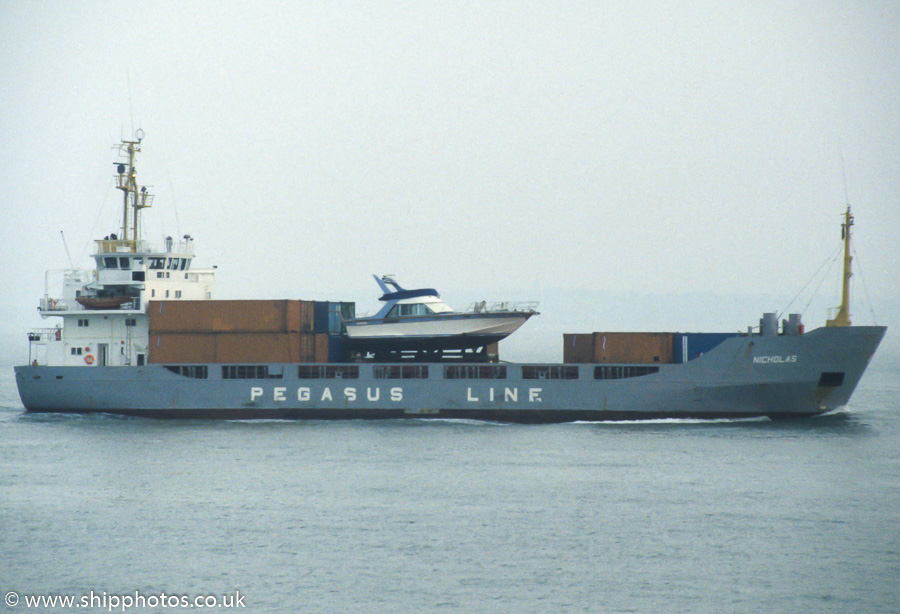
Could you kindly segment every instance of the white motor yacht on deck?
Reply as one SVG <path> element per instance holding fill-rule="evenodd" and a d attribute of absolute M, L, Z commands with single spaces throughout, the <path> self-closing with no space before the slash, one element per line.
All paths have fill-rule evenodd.
<path fill-rule="evenodd" d="M 486 347 L 512 334 L 536 313 L 537 302 L 488 304 L 484 302 L 475 303 L 469 310 L 462 312 L 455 310 L 442 301 L 434 288 L 403 289 L 392 276 L 374 277 L 384 293 L 380 298 L 385 304 L 374 316 L 345 320 L 347 335 L 353 350 L 364 354 L 371 353 L 377 357 L 395 357 L 399 354 L 412 353 L 430 357 L 448 352 L 460 352 L 480 350 L 484 355 Z"/>

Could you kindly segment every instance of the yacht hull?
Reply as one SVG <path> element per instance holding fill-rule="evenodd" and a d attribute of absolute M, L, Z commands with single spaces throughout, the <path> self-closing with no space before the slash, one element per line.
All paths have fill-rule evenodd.
<path fill-rule="evenodd" d="M 524 324 L 534 312 L 497 312 L 493 313 L 456 313 L 444 315 L 419 316 L 379 319 L 361 319 L 346 321 L 346 329 L 351 349 L 358 351 L 414 351 L 467 350 L 479 348 L 504 339 Z"/>

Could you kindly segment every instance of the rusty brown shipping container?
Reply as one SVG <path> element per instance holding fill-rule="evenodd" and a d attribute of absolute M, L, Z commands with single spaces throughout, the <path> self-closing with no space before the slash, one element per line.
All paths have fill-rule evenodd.
<path fill-rule="evenodd" d="M 308 362 L 323 363 L 328 362 L 329 356 L 328 334 L 299 333 L 291 335 L 291 360 L 288 362 Z"/>
<path fill-rule="evenodd" d="M 291 333 L 220 333 L 215 335 L 216 347 L 216 362 L 228 364 L 245 363 L 269 363 L 292 362 L 292 345 L 296 346 L 297 342 Z"/>
<path fill-rule="evenodd" d="M 623 332 L 595 332 L 593 342 L 594 351 L 593 362 L 597 363 L 618 364 L 640 364 L 673 363 L 673 333 Z"/>
<path fill-rule="evenodd" d="M 327 334 L 298 333 L 150 333 L 149 363 L 209 363 L 222 364 L 265 363 L 328 362 L 329 342 Z"/>
<path fill-rule="evenodd" d="M 294 300 L 199 300 L 195 301 L 151 301 L 148 308 L 150 333 L 276 333 L 309 332 L 313 331 L 314 315 L 314 302 Z"/>
<path fill-rule="evenodd" d="M 301 332 L 305 333 L 314 331 L 315 311 L 315 301 L 286 301 L 285 332 Z"/>
<path fill-rule="evenodd" d="M 564 363 L 590 363 L 594 362 L 594 336 L 591 332 L 584 334 L 564 334 L 564 348 L 563 359 Z"/>
<path fill-rule="evenodd" d="M 148 361 L 155 364 L 168 363 L 176 364 L 181 363 L 211 363 L 216 361 L 216 345 L 215 336 L 201 333 L 149 333 L 149 352 Z"/>

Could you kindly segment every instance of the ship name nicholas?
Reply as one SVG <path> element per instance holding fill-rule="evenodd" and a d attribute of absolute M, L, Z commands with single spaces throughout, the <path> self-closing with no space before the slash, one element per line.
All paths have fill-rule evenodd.
<path fill-rule="evenodd" d="M 753 357 L 753 364 L 780 364 L 797 363 L 797 355 L 791 355 L 781 356 L 775 355 L 773 356 L 757 356 Z"/>

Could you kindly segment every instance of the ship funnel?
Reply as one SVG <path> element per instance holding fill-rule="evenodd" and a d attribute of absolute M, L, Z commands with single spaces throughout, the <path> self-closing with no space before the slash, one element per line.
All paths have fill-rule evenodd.
<path fill-rule="evenodd" d="M 797 336 L 803 334 L 803 325 L 801 321 L 801 314 L 789 314 L 788 319 L 782 321 L 782 334 L 793 336 Z"/>
<path fill-rule="evenodd" d="M 777 336 L 778 326 L 777 315 L 774 313 L 764 313 L 762 318 L 760 321 L 760 336 Z"/>

